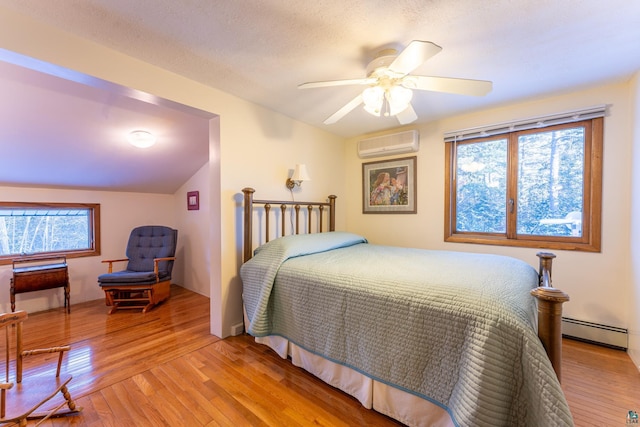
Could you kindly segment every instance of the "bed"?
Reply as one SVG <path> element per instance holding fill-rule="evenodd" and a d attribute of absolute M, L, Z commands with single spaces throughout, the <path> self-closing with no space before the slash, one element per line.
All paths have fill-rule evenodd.
<path fill-rule="evenodd" d="M 335 196 L 330 196 L 327 202 L 295 202 L 253 200 L 254 189 L 246 188 L 244 192 L 244 263 L 241 268 L 246 331 L 260 342 L 326 382 L 355 397 L 363 405 L 411 426 L 573 426 L 571 414 L 560 385 L 561 336 L 559 326 L 562 304 L 569 297 L 551 286 L 551 254 L 541 253 L 539 271 L 519 260 L 502 256 L 381 246 L 368 243 L 365 237 L 335 230 Z M 255 210 L 258 206 L 265 211 L 257 217 L 266 221 L 254 229 Z M 272 206 L 280 220 L 275 227 L 270 221 Z M 300 234 L 301 217 L 308 219 Z M 285 236 L 289 223 L 294 233 Z"/>

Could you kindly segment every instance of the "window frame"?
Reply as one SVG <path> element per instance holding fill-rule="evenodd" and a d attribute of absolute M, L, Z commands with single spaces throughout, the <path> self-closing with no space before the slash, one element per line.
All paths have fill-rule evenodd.
<path fill-rule="evenodd" d="M 60 256 L 64 255 L 68 258 L 74 258 L 94 256 L 99 256 L 101 252 L 100 225 L 100 204 L 90 203 L 70 203 L 10 202 L 0 201 L 0 208 L 27 208 L 36 210 L 53 208 L 58 209 L 64 208 L 75 209 L 88 209 L 90 213 L 89 218 L 90 245 L 89 249 L 42 252 L 22 256 L 18 254 L 4 255 L 0 255 L 0 265 L 6 265 L 11 264 L 14 259 L 20 259 L 29 256 L 47 257 L 48 256 Z"/>
<path fill-rule="evenodd" d="M 505 205 L 506 219 L 506 233 L 457 232 L 456 228 L 456 197 L 457 193 L 456 178 L 457 142 L 445 142 L 445 204 L 444 241 L 450 242 L 497 245 L 519 247 L 530 247 L 561 250 L 572 250 L 594 252 L 601 252 L 602 173 L 603 139 L 603 117 L 539 128 L 509 132 L 489 137 L 466 139 L 464 143 L 476 143 L 501 137 L 508 139 L 507 177 Z M 558 236 L 517 235 L 517 215 L 518 211 L 517 200 L 518 135 L 542 132 L 576 126 L 585 126 L 583 207 L 582 236 L 578 237 Z M 508 200 L 514 200 L 514 209 L 510 212 Z"/>

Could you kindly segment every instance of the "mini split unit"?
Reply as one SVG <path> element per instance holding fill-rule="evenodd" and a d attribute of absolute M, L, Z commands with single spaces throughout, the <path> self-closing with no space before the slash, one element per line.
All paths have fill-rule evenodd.
<path fill-rule="evenodd" d="M 357 142 L 358 157 L 362 158 L 379 157 L 405 153 L 416 152 L 419 150 L 419 134 L 417 130 L 412 130 L 375 137 L 364 139 Z"/>

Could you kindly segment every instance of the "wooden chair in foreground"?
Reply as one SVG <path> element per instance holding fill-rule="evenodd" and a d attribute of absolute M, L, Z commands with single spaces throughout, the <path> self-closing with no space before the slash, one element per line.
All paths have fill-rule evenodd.
<path fill-rule="evenodd" d="M 171 274 L 175 258 L 178 231 L 164 226 L 151 225 L 137 227 L 132 230 L 126 249 L 126 258 L 101 261 L 108 264 L 108 273 L 98 276 L 98 282 L 105 293 L 106 305 L 112 307 L 108 314 L 111 314 L 120 308 L 142 308 L 142 313 L 146 312 L 162 301 L 170 297 Z M 128 262 L 125 270 L 113 272 L 113 265 L 117 262 Z"/>
<path fill-rule="evenodd" d="M 36 426 L 51 417 L 79 413 L 83 408 L 77 408 L 67 388 L 67 384 L 71 381 L 72 375 L 59 376 L 64 352 L 69 350 L 70 346 L 64 346 L 32 350 L 22 350 L 22 335 L 23 323 L 27 318 L 27 314 L 24 310 L 15 312 L 0 314 L 0 330 L 4 331 L 5 363 L 5 377 L 0 379 L 0 424 L 11 423 L 16 423 L 20 426 L 27 426 L 27 419 L 40 419 Z M 29 356 L 50 353 L 59 353 L 55 377 L 52 372 L 44 371 L 23 377 L 23 359 Z M 57 406 L 40 411 L 41 407 L 55 397 L 59 392 L 63 398 L 62 403 L 56 402 L 49 402 Z M 15 361 L 10 357 L 11 349 L 15 350 Z M 11 375 L 11 365 L 16 369 Z"/>

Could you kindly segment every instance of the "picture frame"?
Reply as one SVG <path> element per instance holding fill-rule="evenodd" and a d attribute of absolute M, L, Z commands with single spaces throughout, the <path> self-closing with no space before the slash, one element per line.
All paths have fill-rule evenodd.
<path fill-rule="evenodd" d="M 363 214 L 417 214 L 416 187 L 417 183 L 416 174 L 417 156 L 363 163 L 362 167 L 363 181 Z"/>
<path fill-rule="evenodd" d="M 190 210 L 199 210 L 199 191 L 189 191 L 191 192 L 187 192 L 187 209 Z"/>

